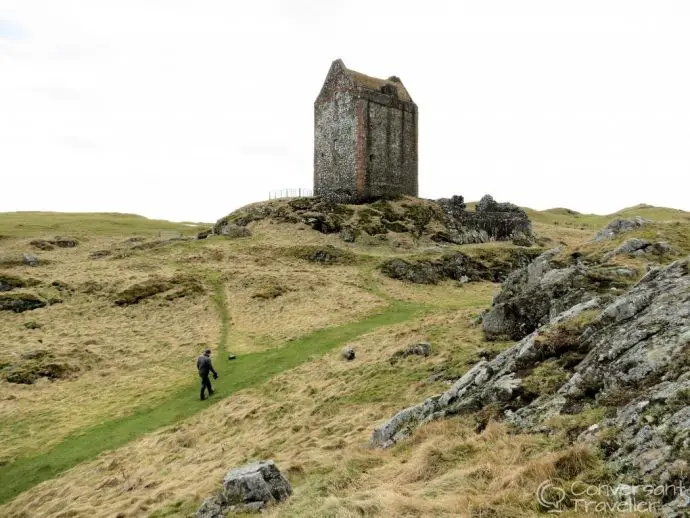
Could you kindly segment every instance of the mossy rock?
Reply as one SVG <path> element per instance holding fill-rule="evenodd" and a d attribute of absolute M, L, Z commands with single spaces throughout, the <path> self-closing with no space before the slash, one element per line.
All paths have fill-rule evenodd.
<path fill-rule="evenodd" d="M 543 362 L 533 369 L 531 373 L 523 379 L 522 387 L 526 395 L 531 399 L 542 396 L 554 394 L 570 377 L 570 373 L 560 365 L 558 361 L 551 359 Z"/>
<path fill-rule="evenodd" d="M 178 275 L 170 279 L 166 279 L 155 277 L 133 285 L 117 294 L 114 302 L 117 305 L 124 306 L 136 304 L 145 299 L 171 291 L 166 296 L 166 300 L 174 300 L 178 298 L 204 293 L 204 288 L 201 282 L 193 277 L 182 275 Z"/>
<path fill-rule="evenodd" d="M 384 235 L 388 233 L 388 230 L 384 224 L 379 221 L 373 221 L 362 225 L 361 227 L 363 231 L 372 236 L 380 235 Z"/>
<path fill-rule="evenodd" d="M 393 221 L 386 219 L 382 219 L 381 222 L 384 227 L 389 231 L 399 233 L 406 233 L 410 231 L 410 227 L 401 221 L 397 220 Z"/>
<path fill-rule="evenodd" d="M 124 290 L 118 294 L 114 304 L 122 306 L 136 304 L 142 300 L 167 291 L 173 288 L 173 284 L 167 280 L 155 278 L 135 284 Z"/>
<path fill-rule="evenodd" d="M 24 328 L 31 330 L 41 329 L 43 325 L 34 321 L 28 321 L 23 324 Z"/>
<path fill-rule="evenodd" d="M 229 239 L 234 239 L 246 237 L 251 237 L 252 233 L 247 227 L 231 223 L 228 223 L 222 227 L 220 233 Z"/>
<path fill-rule="evenodd" d="M 0 292 L 9 291 L 18 288 L 22 288 L 27 286 L 26 282 L 20 278 L 5 274 L 0 273 Z"/>
<path fill-rule="evenodd" d="M 289 291 L 287 287 L 281 284 L 277 283 L 267 283 L 252 295 L 252 298 L 256 299 L 265 300 L 271 300 L 281 296 Z"/>
<path fill-rule="evenodd" d="M 405 219 L 405 215 L 398 212 L 393 207 L 388 201 L 384 200 L 379 200 L 371 204 L 371 207 L 376 210 L 379 211 L 383 218 L 384 218 L 390 222 L 400 221 Z"/>
<path fill-rule="evenodd" d="M 17 313 L 32 310 L 46 306 L 47 302 L 35 295 L 28 293 L 14 293 L 10 294 L 0 294 L 0 311 L 13 311 Z"/>
<path fill-rule="evenodd" d="M 356 260 L 356 255 L 352 252 L 329 245 L 324 247 L 314 246 L 307 246 L 299 247 L 294 250 L 294 254 L 299 258 L 322 264 L 353 264 Z"/>
<path fill-rule="evenodd" d="M 29 244 L 33 247 L 37 249 L 45 251 L 49 251 L 54 250 L 55 246 L 50 242 L 46 240 L 42 239 L 38 239 L 36 240 L 32 240 Z"/>
<path fill-rule="evenodd" d="M 340 214 L 328 214 L 320 212 L 308 212 L 303 215 L 303 222 L 308 225 L 313 229 L 321 233 L 327 234 L 340 232 L 343 226 L 345 220 Z"/>
<path fill-rule="evenodd" d="M 529 247 L 533 245 L 535 241 L 534 238 L 523 233 L 519 233 L 512 237 L 512 244 L 523 247 Z"/>
<path fill-rule="evenodd" d="M 77 239 L 70 237 L 63 237 L 57 236 L 49 242 L 61 248 L 71 248 L 76 247 L 79 243 Z"/>
<path fill-rule="evenodd" d="M 185 275 L 177 275 L 170 280 L 172 284 L 179 286 L 165 296 L 166 300 L 172 301 L 179 298 L 188 297 L 205 293 L 205 289 L 202 282 L 193 277 Z"/>
<path fill-rule="evenodd" d="M 381 272 L 391 278 L 419 284 L 436 284 L 441 281 L 443 277 L 438 266 L 430 261 L 419 261 L 411 262 L 398 258 L 386 261 L 380 265 Z"/>
<path fill-rule="evenodd" d="M 80 369 L 68 363 L 56 361 L 50 352 L 42 350 L 25 352 L 20 362 L 9 366 L 3 369 L 3 376 L 9 383 L 22 384 L 32 384 L 40 378 L 47 378 L 52 380 L 68 378 Z"/>

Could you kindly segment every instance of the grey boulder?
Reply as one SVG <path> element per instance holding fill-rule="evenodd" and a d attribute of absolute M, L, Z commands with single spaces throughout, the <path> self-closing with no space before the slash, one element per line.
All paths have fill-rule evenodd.
<path fill-rule="evenodd" d="M 553 261 L 561 250 L 556 248 L 542 254 L 527 266 L 510 274 L 503 284 L 500 292 L 494 299 L 491 308 L 482 316 L 482 325 L 485 336 L 489 339 L 507 339 L 518 340 L 524 337 L 563 311 L 579 303 L 593 298 L 596 294 L 589 280 L 586 268 L 580 265 L 561 267 Z"/>
<path fill-rule="evenodd" d="M 622 233 L 638 229 L 651 222 L 648 220 L 639 216 L 632 219 L 616 219 L 611 222 L 603 229 L 597 233 L 593 240 L 595 242 L 611 239 Z"/>
<path fill-rule="evenodd" d="M 292 488 L 289 482 L 282 474 L 272 460 L 259 461 L 230 470 L 224 479 L 222 489 L 217 495 L 207 498 L 197 512 L 197 518 L 223 518 L 229 513 L 236 513 L 259 512 L 271 503 L 285 501 L 292 493 Z"/>
<path fill-rule="evenodd" d="M 230 223 L 225 225 L 220 228 L 220 234 L 230 239 L 240 238 L 245 237 L 250 237 L 252 234 L 249 228 L 234 224 Z"/>
<path fill-rule="evenodd" d="M 348 345 L 341 350 L 341 358 L 342 358 L 347 361 L 351 361 L 355 359 L 355 352 L 354 348 L 350 345 Z"/>

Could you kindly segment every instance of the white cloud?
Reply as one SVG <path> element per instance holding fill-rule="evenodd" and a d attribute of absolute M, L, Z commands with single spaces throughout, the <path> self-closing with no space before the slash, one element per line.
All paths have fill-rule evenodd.
<path fill-rule="evenodd" d="M 472 200 L 489 191 L 498 198 L 538 208 L 557 206 L 606 213 L 640 202 L 690 209 L 685 193 L 690 173 L 690 80 L 685 49 L 690 48 L 689 6 L 686 2 L 582 1 L 577 3 L 548 1 L 412 2 L 259 1 L 248 3 L 208 1 L 4 0 L 0 12 L 0 96 L 0 193 L 0 210 L 97 210 L 130 212 L 179 220 L 212 220 L 245 203 L 265 198 L 269 190 L 312 185 L 312 106 L 331 61 L 341 56 L 347 65 L 374 76 L 400 75 L 420 108 L 420 195 L 438 197 L 459 193 Z M 20 27 L 23 38 L 8 38 L 9 28 Z"/>

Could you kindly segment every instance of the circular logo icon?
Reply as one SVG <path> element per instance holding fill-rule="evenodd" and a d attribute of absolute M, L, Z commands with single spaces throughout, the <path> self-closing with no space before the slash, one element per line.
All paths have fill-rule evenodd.
<path fill-rule="evenodd" d="M 561 513 L 561 503 L 566 499 L 566 494 L 563 489 L 554 485 L 551 480 L 546 480 L 539 485 L 536 492 L 537 499 L 540 505 L 551 513 Z"/>

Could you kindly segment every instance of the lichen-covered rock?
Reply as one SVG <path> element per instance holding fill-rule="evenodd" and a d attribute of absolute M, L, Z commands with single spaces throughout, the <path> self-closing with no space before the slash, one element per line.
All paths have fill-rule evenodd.
<path fill-rule="evenodd" d="M 529 247 L 535 244 L 536 240 L 533 236 L 520 233 L 518 233 L 512 236 L 512 243 L 517 246 Z"/>
<path fill-rule="evenodd" d="M 607 261 L 615 256 L 620 255 L 643 256 L 649 254 L 660 256 L 666 254 L 674 253 L 676 251 L 666 242 L 659 242 L 653 243 L 647 240 L 638 238 L 632 238 L 627 240 L 614 250 L 606 254 L 602 257 L 602 261 Z"/>
<path fill-rule="evenodd" d="M 371 445 L 379 447 L 388 447 L 408 436 L 419 425 L 429 421 L 452 415 L 476 411 L 491 403 L 497 403 L 514 406 L 527 404 L 529 400 L 523 398 L 522 377 L 525 371 L 539 362 L 563 353 L 570 344 L 555 347 L 538 339 L 538 333 L 534 332 L 514 346 L 500 354 L 490 361 L 482 360 L 455 382 L 451 388 L 442 394 L 427 399 L 421 404 L 401 411 L 388 421 L 374 430 L 371 440 Z M 549 324 L 550 328 L 554 328 L 566 321 L 570 321 L 585 312 L 599 308 L 599 299 L 592 300 L 574 307 L 555 318 Z M 541 331 L 546 332 L 548 328 Z"/>
<path fill-rule="evenodd" d="M 651 222 L 648 220 L 639 216 L 632 219 L 623 219 L 619 218 L 612 221 L 603 229 L 597 233 L 593 240 L 595 242 L 602 241 L 613 238 L 621 233 L 628 232 L 638 229 Z"/>
<path fill-rule="evenodd" d="M 611 302 L 601 298 L 593 298 L 568 309 L 490 361 L 481 361 L 444 393 L 428 399 L 419 405 L 403 410 L 374 430 L 371 441 L 373 446 L 386 447 L 409 435 L 414 428 L 425 422 L 455 414 L 473 412 L 492 404 L 503 410 L 506 420 L 515 426 L 532 431 L 549 431 L 553 417 L 562 414 L 576 414 L 588 407 L 604 407 L 610 417 L 582 432 L 579 439 L 599 444 L 612 471 L 625 483 L 639 485 L 687 487 L 688 460 L 690 456 L 690 257 L 663 268 L 653 269 L 629 291 Z M 527 389 L 531 377 L 546 364 L 558 366 L 557 385 L 536 393 Z M 689 503 L 681 494 L 662 500 L 665 516 L 680 516 Z"/>
<path fill-rule="evenodd" d="M 509 203 L 497 203 L 489 196 L 484 198 L 476 210 L 467 211 L 462 196 L 454 196 L 449 199 L 441 199 L 436 201 L 408 198 L 398 204 L 384 199 L 354 207 L 339 203 L 327 198 L 298 198 L 287 201 L 277 200 L 249 205 L 240 209 L 217 221 L 213 228 L 214 234 L 220 234 L 230 225 L 245 227 L 251 222 L 268 219 L 283 223 L 302 223 L 323 234 L 339 233 L 345 242 L 354 242 L 358 236 L 366 233 L 370 236 L 385 236 L 390 233 L 407 233 L 420 240 L 424 235 L 438 243 L 468 244 L 516 238 L 525 244 L 531 235 L 531 224 L 525 211 Z"/>
<path fill-rule="evenodd" d="M 270 504 L 283 501 L 292 494 L 292 487 L 276 466 L 274 462 L 269 460 L 255 462 L 229 471 L 224 479 L 221 491 L 216 495 L 205 500 L 196 514 L 197 518 L 223 518 L 229 513 L 243 513 L 260 511 Z"/>
<path fill-rule="evenodd" d="M 490 339 L 506 338 L 516 340 L 521 339 L 564 310 L 592 297 L 596 294 L 584 267 L 579 265 L 562 268 L 553 261 L 554 257 L 560 253 L 560 249 L 556 248 L 542 254 L 527 266 L 512 273 L 505 281 L 500 292 L 493 300 L 492 306 L 482 318 L 482 325 L 485 336 Z"/>

